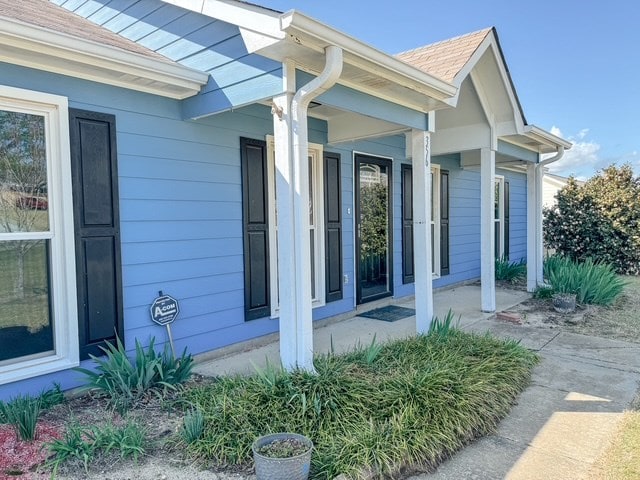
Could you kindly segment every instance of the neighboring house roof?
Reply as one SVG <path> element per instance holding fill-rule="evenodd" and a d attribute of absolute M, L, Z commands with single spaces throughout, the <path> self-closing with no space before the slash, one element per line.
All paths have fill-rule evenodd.
<path fill-rule="evenodd" d="M 180 99 L 195 95 L 208 80 L 208 75 L 172 61 L 144 47 L 105 29 L 46 0 L 0 0 L 0 61 L 146 92 L 167 97 Z"/>
<path fill-rule="evenodd" d="M 456 76 L 469 61 L 475 52 L 489 33 L 493 30 L 491 27 L 481 30 L 449 39 L 424 46 L 397 54 L 398 58 L 448 82 L 453 82 Z"/>

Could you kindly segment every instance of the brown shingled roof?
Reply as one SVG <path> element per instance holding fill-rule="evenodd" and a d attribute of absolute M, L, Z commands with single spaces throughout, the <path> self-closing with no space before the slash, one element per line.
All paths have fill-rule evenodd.
<path fill-rule="evenodd" d="M 485 38 L 494 29 L 490 28 L 486 28 L 475 32 L 428 45 L 397 54 L 398 58 L 428 73 L 448 82 L 451 82 L 469 60 Z"/>
<path fill-rule="evenodd" d="M 0 17 L 14 19 L 32 25 L 76 37 L 80 39 L 87 40 L 110 46 L 158 60 L 171 61 L 165 57 L 155 52 L 95 24 L 46 0 L 0 0 Z"/>

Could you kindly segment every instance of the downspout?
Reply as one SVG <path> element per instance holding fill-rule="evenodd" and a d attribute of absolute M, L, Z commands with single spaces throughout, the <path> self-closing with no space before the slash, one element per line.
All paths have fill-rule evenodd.
<path fill-rule="evenodd" d="M 299 89 L 295 94 L 291 102 L 292 119 L 291 123 L 294 182 L 294 236 L 298 239 L 293 245 L 301 250 L 294 253 L 296 259 L 294 293 L 295 308 L 296 362 L 298 367 L 314 372 L 313 361 L 313 339 L 311 287 L 309 279 L 310 252 L 309 237 L 309 215 L 308 194 L 309 190 L 308 153 L 308 107 L 311 101 L 332 87 L 341 76 L 343 65 L 343 53 L 341 48 L 329 44 L 325 49 L 325 67 L 320 75 Z"/>
<path fill-rule="evenodd" d="M 543 222 L 542 195 L 543 183 L 542 179 L 545 166 L 559 160 L 563 157 L 565 150 L 565 146 L 557 146 L 557 154 L 536 164 L 535 173 L 536 205 L 536 284 L 539 285 L 544 282 L 543 273 L 544 250 L 543 249 Z"/>

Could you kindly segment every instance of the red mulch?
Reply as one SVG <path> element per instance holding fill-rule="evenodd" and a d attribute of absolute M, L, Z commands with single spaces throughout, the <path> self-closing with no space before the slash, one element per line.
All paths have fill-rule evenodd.
<path fill-rule="evenodd" d="M 12 425 L 0 424 L 0 480 L 31 480 L 48 478 L 48 474 L 44 473 L 39 474 L 35 472 L 38 466 L 44 463 L 50 454 L 43 444 L 52 440 L 62 438 L 59 428 L 47 422 L 40 421 L 36 429 L 36 440 L 29 442 L 19 441 Z"/>

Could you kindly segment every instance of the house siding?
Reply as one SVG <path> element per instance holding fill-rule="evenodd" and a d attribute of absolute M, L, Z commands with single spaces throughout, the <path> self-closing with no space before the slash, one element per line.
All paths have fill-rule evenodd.
<path fill-rule="evenodd" d="M 184 101 L 182 106 L 184 118 L 195 118 L 228 110 L 276 95 L 282 91 L 282 67 L 280 63 L 247 51 L 238 26 L 156 0 L 135 2 L 127 8 L 122 8 L 122 1 L 113 7 L 103 1 L 91 0 L 80 2 L 73 0 L 52 0 L 56 4 L 145 47 L 181 64 L 210 74 L 210 80 L 199 94 Z"/>

